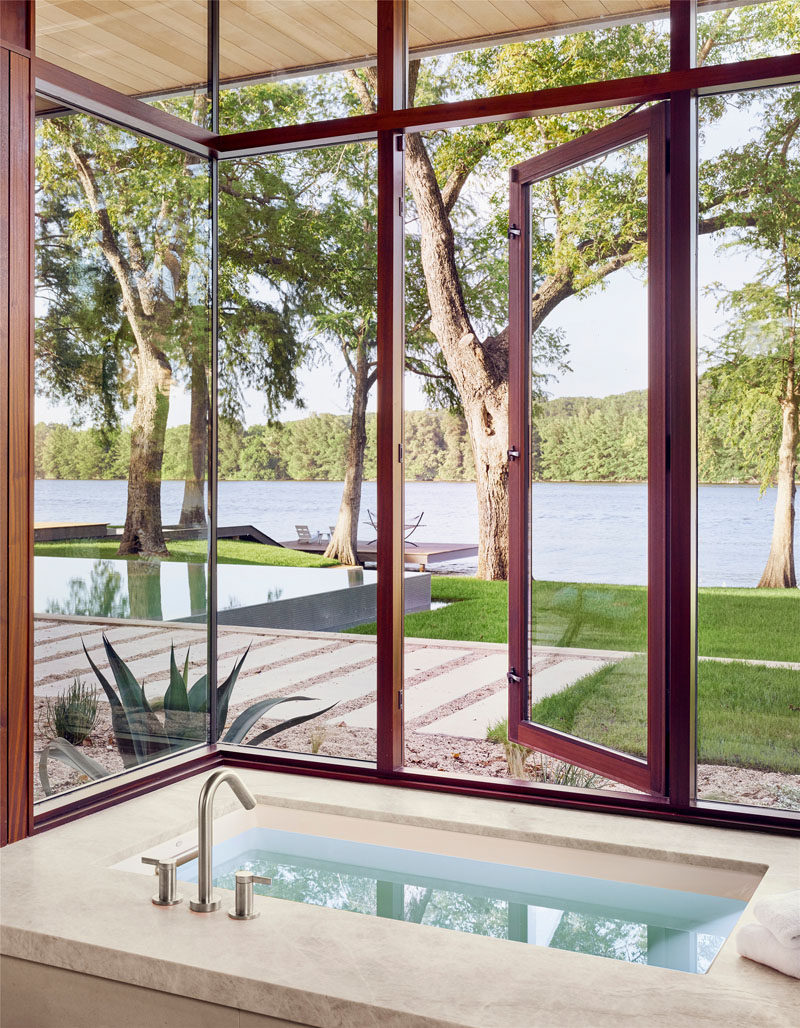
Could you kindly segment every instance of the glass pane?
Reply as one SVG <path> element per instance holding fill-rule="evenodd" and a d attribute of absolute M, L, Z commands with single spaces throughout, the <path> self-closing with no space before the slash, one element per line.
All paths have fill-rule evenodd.
<path fill-rule="evenodd" d="M 596 3 L 550 2 L 546 4 L 521 4 L 513 0 L 465 0 L 431 3 L 424 0 L 412 0 L 409 4 L 410 103 L 417 106 L 447 101 L 472 99 L 661 72 L 669 70 L 669 21 L 665 2 L 625 2 L 612 5 Z"/>
<path fill-rule="evenodd" d="M 800 810 L 800 595 L 797 590 L 795 492 L 798 439 L 798 367 L 797 328 L 800 317 L 800 192 L 800 140 L 797 135 L 800 89 L 795 86 L 699 100 L 701 128 L 700 173 L 698 424 L 698 637 L 698 795 L 703 799 Z"/>
<path fill-rule="evenodd" d="M 635 756 L 646 757 L 647 691 L 648 320 L 647 305 L 647 145 L 642 141 L 531 186 L 532 370 L 532 527 L 531 720 Z M 549 314 L 551 293 L 561 290 L 567 297 Z"/>
<path fill-rule="evenodd" d="M 220 131 L 229 132 L 308 122 L 367 112 L 353 76 L 358 67 L 363 80 L 372 89 L 377 48 L 377 0 L 290 0 L 230 0 L 220 5 Z"/>
<path fill-rule="evenodd" d="M 497 375 L 497 403 L 482 410 L 487 384 L 468 381 L 462 360 L 471 347 L 463 337 L 466 324 L 483 338 L 502 330 L 507 321 L 507 247 L 504 233 L 496 233 L 495 218 L 507 216 L 507 171 L 502 167 L 484 177 L 485 166 L 472 153 L 470 171 L 459 197 L 445 218 L 438 200 L 449 174 L 449 155 L 471 139 L 471 131 L 423 134 L 406 152 L 406 360 L 404 429 L 406 602 L 404 671 L 405 762 L 411 766 L 462 775 L 507 775 L 502 744 L 486 738 L 491 727 L 504 732 L 507 709 L 508 550 L 506 493 L 502 487 L 507 430 L 507 370 Z M 457 279 L 449 278 L 447 265 L 437 260 L 436 246 L 451 233 Z M 425 174 L 426 167 L 441 162 L 439 182 Z M 419 589 L 421 602 L 409 603 L 410 582 Z"/>
<path fill-rule="evenodd" d="M 720 64 L 793 53 L 800 50 L 800 16 L 795 0 L 758 0 L 756 2 L 721 5 L 715 4 L 705 11 L 700 4 L 697 19 L 698 66 L 709 64 Z"/>
<path fill-rule="evenodd" d="M 122 93 L 156 103 L 177 116 L 203 125 L 208 119 L 208 61 L 207 0 L 183 0 L 178 5 L 155 0 L 138 0 L 134 3 L 106 0 L 96 3 L 65 3 L 61 0 L 36 0 L 36 53 L 43 59 Z"/>
<path fill-rule="evenodd" d="M 508 167 L 620 116 L 623 111 L 601 112 L 560 118 L 521 119 L 503 127 L 485 125 L 424 135 L 406 150 L 406 336 L 405 435 L 406 571 L 430 575 L 431 609 L 412 611 L 407 604 L 404 703 L 407 764 L 445 772 L 555 783 L 605 785 L 594 775 L 508 742 L 508 512 L 506 484 L 508 442 Z M 537 271 L 542 284 L 554 282 L 558 267 L 554 228 L 557 209 L 562 210 L 562 239 L 580 279 L 562 291 L 551 315 L 538 334 L 535 359 L 538 411 L 565 411 L 580 403 L 604 404 L 604 399 L 585 399 L 600 380 L 606 394 L 647 388 L 647 324 L 641 253 L 647 240 L 636 243 L 636 279 L 626 270 L 607 276 L 609 293 L 620 276 L 630 341 L 611 328 L 620 300 L 592 286 L 595 267 L 611 257 L 603 248 L 612 232 L 629 241 L 642 227 L 646 163 L 640 149 L 631 148 L 615 172 L 612 159 L 582 186 L 577 172 L 560 183 L 575 190 L 560 200 L 549 185 L 537 192 L 541 225 L 538 231 Z M 556 524 L 559 509 L 570 519 L 558 536 L 535 540 L 534 566 L 547 594 L 537 613 L 537 667 L 566 664 L 565 688 L 609 659 L 608 650 L 640 653 L 644 648 L 646 563 L 633 556 L 621 580 L 612 551 L 599 562 L 586 539 L 596 532 L 597 510 L 583 499 L 583 491 L 598 488 L 576 474 L 568 485 L 535 484 L 535 504 L 551 489 L 549 515 Z M 556 618 L 576 616 L 570 588 L 624 600 L 622 621 L 592 632 L 587 625 L 567 639 L 563 624 L 556 635 Z M 645 464 L 636 485 L 612 485 L 603 515 L 611 521 L 625 504 L 614 498 L 626 490 L 639 496 L 633 509 L 634 543 L 646 555 L 646 519 L 637 506 L 646 502 L 646 421 L 640 432 Z M 614 345 L 630 366 L 601 380 L 595 371 L 607 362 L 600 348 Z M 616 208 L 608 195 L 612 173 L 625 180 Z M 600 222 L 605 227 L 593 253 L 581 244 Z M 578 533 L 585 539 L 575 557 L 564 552 L 567 540 Z M 635 417 L 646 410 L 646 394 L 632 393 Z M 609 327 L 599 339 L 594 321 L 606 318 Z M 638 673 L 638 696 L 644 705 L 644 673 Z"/>
<path fill-rule="evenodd" d="M 220 166 L 220 276 L 218 632 L 220 682 L 242 662 L 232 691 L 223 741 L 370 761 L 375 759 L 376 619 L 377 571 L 374 520 L 376 516 L 375 386 L 376 338 L 376 148 L 372 142 L 227 161 Z"/>
<path fill-rule="evenodd" d="M 180 698 L 187 685 L 205 693 L 207 525 L 205 491 L 208 445 L 210 182 L 208 163 L 83 115 L 68 113 L 36 121 L 36 364 L 34 608 L 35 612 L 35 750 L 47 772 L 36 781 L 37 799 L 207 741 L 207 706 L 204 697 L 190 716 Z M 126 716 L 112 715 L 112 705 L 120 700 Z M 171 646 L 175 647 L 176 670 L 171 673 Z"/>

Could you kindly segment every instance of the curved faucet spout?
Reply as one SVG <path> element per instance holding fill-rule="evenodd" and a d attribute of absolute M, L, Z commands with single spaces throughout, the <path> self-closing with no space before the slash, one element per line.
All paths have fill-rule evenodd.
<path fill-rule="evenodd" d="M 198 803 L 198 898 L 189 903 L 191 910 L 199 912 L 210 912 L 220 908 L 221 898 L 214 896 L 212 884 L 213 874 L 213 805 L 216 792 L 220 785 L 227 782 L 245 809 L 253 809 L 256 805 L 256 800 L 237 774 L 231 770 L 223 769 L 213 773 L 205 782 L 201 790 Z"/>

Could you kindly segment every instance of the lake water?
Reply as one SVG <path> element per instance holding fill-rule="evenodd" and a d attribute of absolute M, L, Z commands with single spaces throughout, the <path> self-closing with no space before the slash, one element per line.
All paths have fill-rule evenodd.
<path fill-rule="evenodd" d="M 534 577 L 544 579 L 643 584 L 646 579 L 646 487 L 642 485 L 540 483 L 533 486 Z M 755 587 L 768 556 L 776 490 L 770 489 L 760 498 L 757 486 L 714 485 L 699 488 L 699 579 L 701 585 Z M 219 482 L 219 526 L 251 524 L 278 540 L 296 539 L 295 524 L 308 525 L 311 531 L 326 530 L 335 523 L 341 496 L 341 482 Z M 424 514 L 416 538 L 421 541 L 477 543 L 477 504 L 474 484 L 414 482 L 406 485 L 406 519 Z M 121 525 L 125 516 L 127 485 L 125 481 L 86 481 L 38 480 L 35 484 L 35 520 L 105 521 Z M 184 483 L 171 481 L 162 484 L 162 511 L 165 524 L 178 523 Z M 366 483 L 362 493 L 361 538 L 374 539 L 366 511 L 376 511 L 376 483 Z M 477 561 L 461 561 L 434 566 L 438 570 L 474 575 Z"/>

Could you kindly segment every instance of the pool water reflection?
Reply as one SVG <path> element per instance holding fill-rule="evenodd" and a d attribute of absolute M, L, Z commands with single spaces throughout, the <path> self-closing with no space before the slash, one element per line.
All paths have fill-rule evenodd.
<path fill-rule="evenodd" d="M 746 905 L 741 900 L 520 867 L 277 830 L 260 827 L 214 846 L 215 886 L 233 890 L 235 870 L 244 869 L 273 878 L 271 887 L 256 886 L 256 892 L 272 897 L 439 927 L 458 931 L 697 973 L 705 973 Z M 182 881 L 196 881 L 196 861 L 178 871 Z"/>

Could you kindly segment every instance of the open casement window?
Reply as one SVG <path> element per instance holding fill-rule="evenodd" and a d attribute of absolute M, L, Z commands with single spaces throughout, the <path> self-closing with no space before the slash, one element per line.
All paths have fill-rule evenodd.
<path fill-rule="evenodd" d="M 510 175 L 510 423 L 509 740 L 648 794 L 665 794 L 666 609 L 666 499 L 667 473 L 665 333 L 667 104 L 641 111 L 514 166 Z M 539 390 L 555 337 L 571 344 L 578 332 L 583 342 L 570 348 L 567 363 L 585 362 L 583 381 L 596 379 L 577 400 L 562 358 L 570 415 L 572 473 L 568 475 L 546 464 L 543 429 L 534 437 L 532 420 L 542 408 Z M 605 396 L 604 418 L 630 418 L 631 431 L 611 433 L 616 445 L 590 468 L 580 462 L 588 453 L 587 431 L 598 432 L 599 402 Z M 574 294 L 581 310 L 567 333 L 551 321 L 558 300 L 545 294 L 559 283 L 563 294 Z M 537 489 L 559 489 L 562 479 L 590 484 L 565 489 L 558 519 L 537 517 Z M 572 504 L 581 504 L 573 513 L 593 519 L 594 546 L 577 550 L 569 530 Z M 591 489 L 614 490 L 614 514 L 594 512 Z M 607 577 L 615 546 L 620 550 L 619 573 Z"/>

